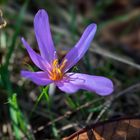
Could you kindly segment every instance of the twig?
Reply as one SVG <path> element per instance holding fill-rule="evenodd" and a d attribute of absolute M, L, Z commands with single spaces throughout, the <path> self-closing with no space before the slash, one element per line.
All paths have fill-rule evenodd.
<path fill-rule="evenodd" d="M 110 100 L 108 100 L 103 104 L 104 108 L 103 109 L 97 117 L 95 121 L 96 122 L 99 120 L 106 111 L 112 104 L 114 101 L 115 100 L 121 96 L 127 93 L 127 94 L 133 91 L 135 92 L 140 90 L 140 83 L 133 85 L 130 87 L 120 92 L 115 94 L 116 95 L 111 96 Z M 96 100 L 88 102 L 85 104 L 79 107 L 74 111 L 68 111 L 63 115 L 59 117 L 54 120 L 47 123 L 46 125 L 42 126 L 41 126 L 32 132 L 37 133 L 39 131 L 41 131 L 50 125 L 52 125 L 52 124 L 64 119 L 65 118 L 66 118 L 77 112 L 82 109 L 88 107 L 94 103 L 102 99 L 98 99 L 95 101 Z"/>
<path fill-rule="evenodd" d="M 105 57 L 107 57 L 120 62 L 131 66 L 135 68 L 140 70 L 140 65 L 135 63 L 136 62 L 133 62 L 130 58 L 125 56 L 126 57 L 119 55 L 115 54 L 109 51 L 102 48 L 96 43 L 94 43 L 96 42 L 92 43 L 92 45 L 89 50 L 93 53 L 96 53 Z"/>
<path fill-rule="evenodd" d="M 133 85 L 126 89 L 116 94 L 114 95 L 116 96 L 112 96 L 110 100 L 106 101 L 104 105 L 106 105 L 104 107 L 97 117 L 94 122 L 95 122 L 95 123 L 99 121 L 102 116 L 108 109 L 116 99 L 123 95 L 127 93 L 127 94 L 133 92 L 131 91 L 136 92 L 140 90 L 140 83 L 136 83 L 138 84 Z"/>
<path fill-rule="evenodd" d="M 86 108 L 90 106 L 94 103 L 97 102 L 103 98 L 101 98 L 99 99 L 85 103 L 86 104 L 82 105 L 75 110 L 73 111 L 68 111 L 63 115 L 57 118 L 52 121 L 48 122 L 46 125 L 42 126 L 41 125 L 38 129 L 37 127 L 37 130 L 34 130 L 34 134 L 35 133 L 44 129 L 46 129 L 44 128 L 50 126 L 48 125 L 52 125 L 52 124 L 64 119 L 65 118 L 66 118 L 75 113 L 84 108 Z"/>
<path fill-rule="evenodd" d="M 86 122 L 86 124 L 88 124 L 92 117 L 94 113 L 92 111 L 88 116 Z"/>
<path fill-rule="evenodd" d="M 58 133 L 63 132 L 61 131 L 66 131 L 66 130 L 71 128 L 75 128 L 78 129 L 76 130 L 81 129 L 79 128 L 77 123 L 71 123 L 69 124 L 64 126 L 59 129 Z"/>

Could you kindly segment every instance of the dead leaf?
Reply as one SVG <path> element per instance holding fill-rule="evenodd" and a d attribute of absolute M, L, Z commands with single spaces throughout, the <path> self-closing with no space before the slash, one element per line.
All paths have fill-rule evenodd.
<path fill-rule="evenodd" d="M 136 117 L 134 118 L 123 118 L 112 120 L 110 120 L 105 122 L 94 124 L 83 129 L 75 133 L 70 136 L 63 139 L 64 140 L 140 140 L 140 117 Z"/>

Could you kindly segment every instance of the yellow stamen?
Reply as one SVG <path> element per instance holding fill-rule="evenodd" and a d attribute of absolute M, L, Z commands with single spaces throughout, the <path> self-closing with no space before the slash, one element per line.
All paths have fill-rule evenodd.
<path fill-rule="evenodd" d="M 60 66 L 60 68 L 62 71 L 65 66 L 67 61 L 67 60 L 68 59 L 64 59 L 64 60 Z"/>
<path fill-rule="evenodd" d="M 55 59 L 52 64 L 52 69 L 49 73 L 50 75 L 50 79 L 53 80 L 58 81 L 56 80 L 61 80 L 62 79 L 64 74 L 63 69 L 65 67 L 67 60 L 66 59 L 61 63 L 63 64 L 59 65 L 58 59 Z"/>

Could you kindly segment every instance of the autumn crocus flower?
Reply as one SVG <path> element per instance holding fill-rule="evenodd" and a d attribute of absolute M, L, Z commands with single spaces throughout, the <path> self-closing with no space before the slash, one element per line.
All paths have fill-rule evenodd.
<path fill-rule="evenodd" d="M 29 79 L 38 85 L 47 85 L 53 83 L 61 90 L 67 93 L 74 93 L 80 89 L 88 90 L 89 91 L 94 92 L 100 95 L 107 95 L 112 93 L 113 89 L 113 85 L 111 81 L 107 78 L 100 76 L 93 76 L 85 74 L 69 72 L 67 71 L 71 68 L 81 59 L 86 52 L 89 47 L 92 40 L 95 34 L 96 30 L 96 24 L 90 24 L 85 30 L 82 36 L 75 46 L 69 52 L 64 58 L 60 64 L 58 60 L 58 59 L 52 38 L 50 30 L 49 21 L 48 16 L 45 10 L 41 9 L 43 10 L 39 10 L 34 19 L 34 29 L 40 52 L 40 55 L 35 52 L 24 39 L 25 38 L 22 38 L 22 42 L 26 48 L 30 56 L 30 57 L 34 63 L 41 71 L 36 72 L 24 71 L 21 72 L 22 76 Z"/>

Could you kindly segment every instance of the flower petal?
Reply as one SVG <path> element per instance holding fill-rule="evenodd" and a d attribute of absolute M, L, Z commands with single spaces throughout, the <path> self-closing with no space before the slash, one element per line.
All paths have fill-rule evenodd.
<path fill-rule="evenodd" d="M 63 90 L 65 87 L 65 90 L 67 90 L 65 86 L 71 86 L 68 88 L 81 89 L 87 90 L 89 91 L 96 92 L 98 94 L 103 96 L 111 94 L 113 91 L 113 85 L 111 80 L 107 78 L 100 76 L 93 76 L 85 74 L 75 73 L 69 73 L 65 74 L 67 75 L 67 80 L 63 79 L 64 80 L 60 82 L 64 84 L 62 85 L 64 86 L 60 87 L 59 88 Z M 66 91 L 69 92 L 69 91 L 70 90 Z"/>
<path fill-rule="evenodd" d="M 74 93 L 78 91 L 78 89 L 80 88 L 75 85 L 64 79 L 60 81 L 56 83 L 56 84 L 60 90 L 69 94 L 70 94 Z"/>
<path fill-rule="evenodd" d="M 21 75 L 26 78 L 27 78 L 34 82 L 34 83 L 38 85 L 43 85 L 41 86 L 46 85 L 47 85 L 51 83 L 52 81 L 48 78 L 48 74 L 45 72 L 40 71 L 38 72 L 23 71 L 21 71 Z"/>
<path fill-rule="evenodd" d="M 23 44 L 26 48 L 30 57 L 36 66 L 42 70 L 46 71 L 49 70 L 50 66 L 49 63 L 38 54 L 33 50 L 25 40 L 23 37 L 22 39 L 21 39 Z"/>
<path fill-rule="evenodd" d="M 39 47 L 40 52 L 42 57 L 48 60 L 49 64 L 50 63 L 55 59 L 56 59 L 56 53 L 53 42 L 50 30 L 48 15 L 46 11 L 42 9 L 43 10 L 39 10 L 35 16 L 34 21 L 34 28 L 36 37 Z"/>
<path fill-rule="evenodd" d="M 89 47 L 90 44 L 95 34 L 97 28 L 96 24 L 92 23 L 94 24 L 90 24 L 85 30 L 82 36 L 78 42 L 73 49 L 72 48 L 68 54 L 67 54 L 62 62 L 65 60 L 67 60 L 67 62 L 64 69 L 65 73 L 67 71 L 79 61 L 83 56 L 86 52 Z"/>

